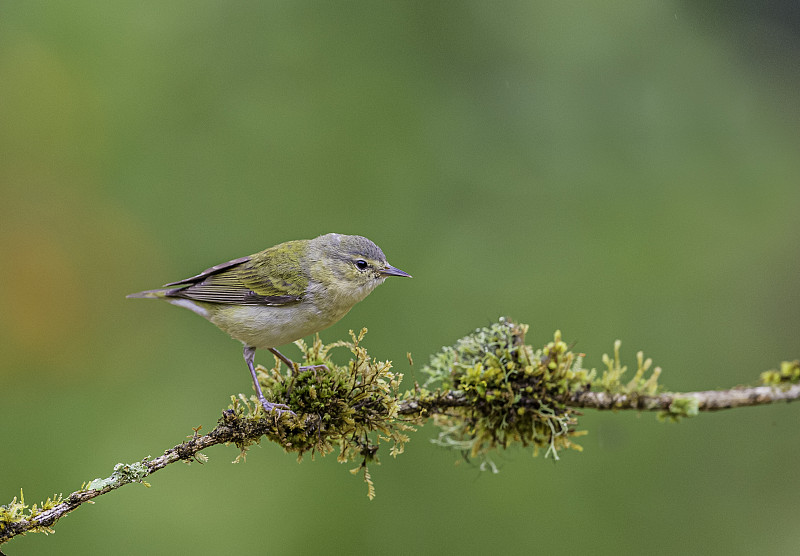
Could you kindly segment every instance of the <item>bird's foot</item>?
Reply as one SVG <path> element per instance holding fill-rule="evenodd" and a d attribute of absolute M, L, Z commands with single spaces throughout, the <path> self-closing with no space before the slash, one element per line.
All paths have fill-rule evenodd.
<path fill-rule="evenodd" d="M 262 406 L 266 413 L 276 412 L 278 416 L 282 415 L 283 413 L 287 413 L 293 416 L 296 414 L 286 405 L 284 404 L 275 403 L 267 401 L 266 399 L 262 397 L 259 400 Z"/>
<path fill-rule="evenodd" d="M 310 370 L 313 372 L 315 379 L 317 376 L 317 370 L 324 371 L 328 372 L 329 371 L 328 367 L 324 364 L 316 364 L 318 365 L 303 366 L 297 367 L 297 372 L 300 373 Z"/>

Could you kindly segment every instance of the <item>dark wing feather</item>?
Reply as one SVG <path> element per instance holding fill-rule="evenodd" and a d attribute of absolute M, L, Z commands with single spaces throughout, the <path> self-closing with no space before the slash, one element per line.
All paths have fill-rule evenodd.
<path fill-rule="evenodd" d="M 170 283 L 163 285 L 166 287 L 184 285 L 189 285 L 197 283 L 212 275 L 242 264 L 250 260 L 250 256 L 239 258 L 213 266 L 194 276 L 186 279 Z"/>
<path fill-rule="evenodd" d="M 254 256 L 247 256 L 214 266 L 193 277 L 166 285 L 176 287 L 167 292 L 167 296 L 186 298 L 203 302 L 243 305 L 283 305 L 300 301 L 305 289 L 305 284 L 300 292 L 279 275 L 274 276 L 268 271 L 281 269 L 265 269 L 260 264 L 262 272 L 255 272 Z"/>

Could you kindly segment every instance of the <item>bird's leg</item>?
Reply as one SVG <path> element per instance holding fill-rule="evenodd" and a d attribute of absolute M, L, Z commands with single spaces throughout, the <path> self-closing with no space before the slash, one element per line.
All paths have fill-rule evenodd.
<path fill-rule="evenodd" d="M 250 371 L 254 384 L 258 399 L 265 411 L 269 413 L 274 410 L 280 415 L 284 411 L 288 411 L 290 414 L 295 415 L 286 404 L 278 404 L 267 401 L 262 392 L 260 385 L 258 381 L 256 372 L 254 368 L 254 357 L 256 349 L 245 344 L 243 352 L 244 358 Z"/>
<path fill-rule="evenodd" d="M 313 371 L 315 378 L 317 370 L 329 371 L 326 365 L 323 364 L 306 366 L 299 366 L 295 367 L 296 363 L 282 354 L 275 348 L 267 348 L 270 352 L 282 361 L 294 372 L 302 372 L 307 370 L 311 370 Z"/>
<path fill-rule="evenodd" d="M 268 348 L 269 351 L 288 366 L 294 372 L 296 363 L 282 354 L 275 348 Z M 297 366 L 297 372 L 302 372 L 308 370 L 312 370 L 316 377 L 316 370 L 323 370 L 327 371 L 329 370 L 326 365 L 322 364 L 318 365 L 302 366 Z"/>
<path fill-rule="evenodd" d="M 268 352 L 269 351 L 280 360 L 288 366 L 288 368 L 293 370 L 295 364 L 292 360 L 280 353 L 277 349 L 273 348 L 268 348 Z"/>

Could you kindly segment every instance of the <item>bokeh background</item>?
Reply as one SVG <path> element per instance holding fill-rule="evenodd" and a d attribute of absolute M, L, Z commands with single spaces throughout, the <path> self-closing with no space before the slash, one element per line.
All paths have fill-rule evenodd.
<path fill-rule="evenodd" d="M 760 372 L 800 355 L 800 229 L 797 218 L 800 201 L 800 22 L 796 2 L 597 2 L 64 2 L 3 1 L 0 5 L 0 400 L 3 418 L 0 452 L 0 504 L 23 492 L 29 504 L 109 474 L 114 464 L 158 455 L 201 425 L 210 431 L 232 393 L 251 391 L 239 344 L 186 310 L 123 297 L 280 242 L 333 231 L 366 235 L 383 247 L 391 263 L 415 275 L 413 280 L 390 280 L 322 336 L 332 342 L 352 328 L 369 327 L 366 345 L 375 357 L 393 360 L 410 388 L 431 352 L 503 314 L 531 324 L 529 340 L 538 346 L 559 328 L 595 368 L 618 337 L 629 364 L 640 348 L 664 369 L 662 384 L 673 390 L 713 389 L 754 382 Z M 581 419 L 584 453 L 566 452 L 557 463 L 516 448 L 495 457 L 501 472 L 494 476 L 429 443 L 433 427 L 419 429 L 402 456 L 372 469 L 378 497 L 370 503 L 361 480 L 330 456 L 301 463 L 269 443 L 250 450 L 246 463 L 232 465 L 236 447 L 214 447 L 207 465 L 173 465 L 151 477 L 152 488 L 130 485 L 62 519 L 54 536 L 28 535 L 2 547 L 7 554 L 328 553 L 595 553 L 790 554 L 798 547 L 798 405 L 782 405 L 711 414 L 676 425 L 658 423 L 653 415 L 587 412 Z"/>

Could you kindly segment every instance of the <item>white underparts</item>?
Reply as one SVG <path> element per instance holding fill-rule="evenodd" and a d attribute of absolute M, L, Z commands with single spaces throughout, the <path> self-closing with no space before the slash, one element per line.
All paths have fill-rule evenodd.
<path fill-rule="evenodd" d="M 205 318 L 209 319 L 209 314 L 207 310 L 193 301 L 188 299 L 182 298 L 166 298 L 165 300 L 174 305 L 186 308 Z"/>

